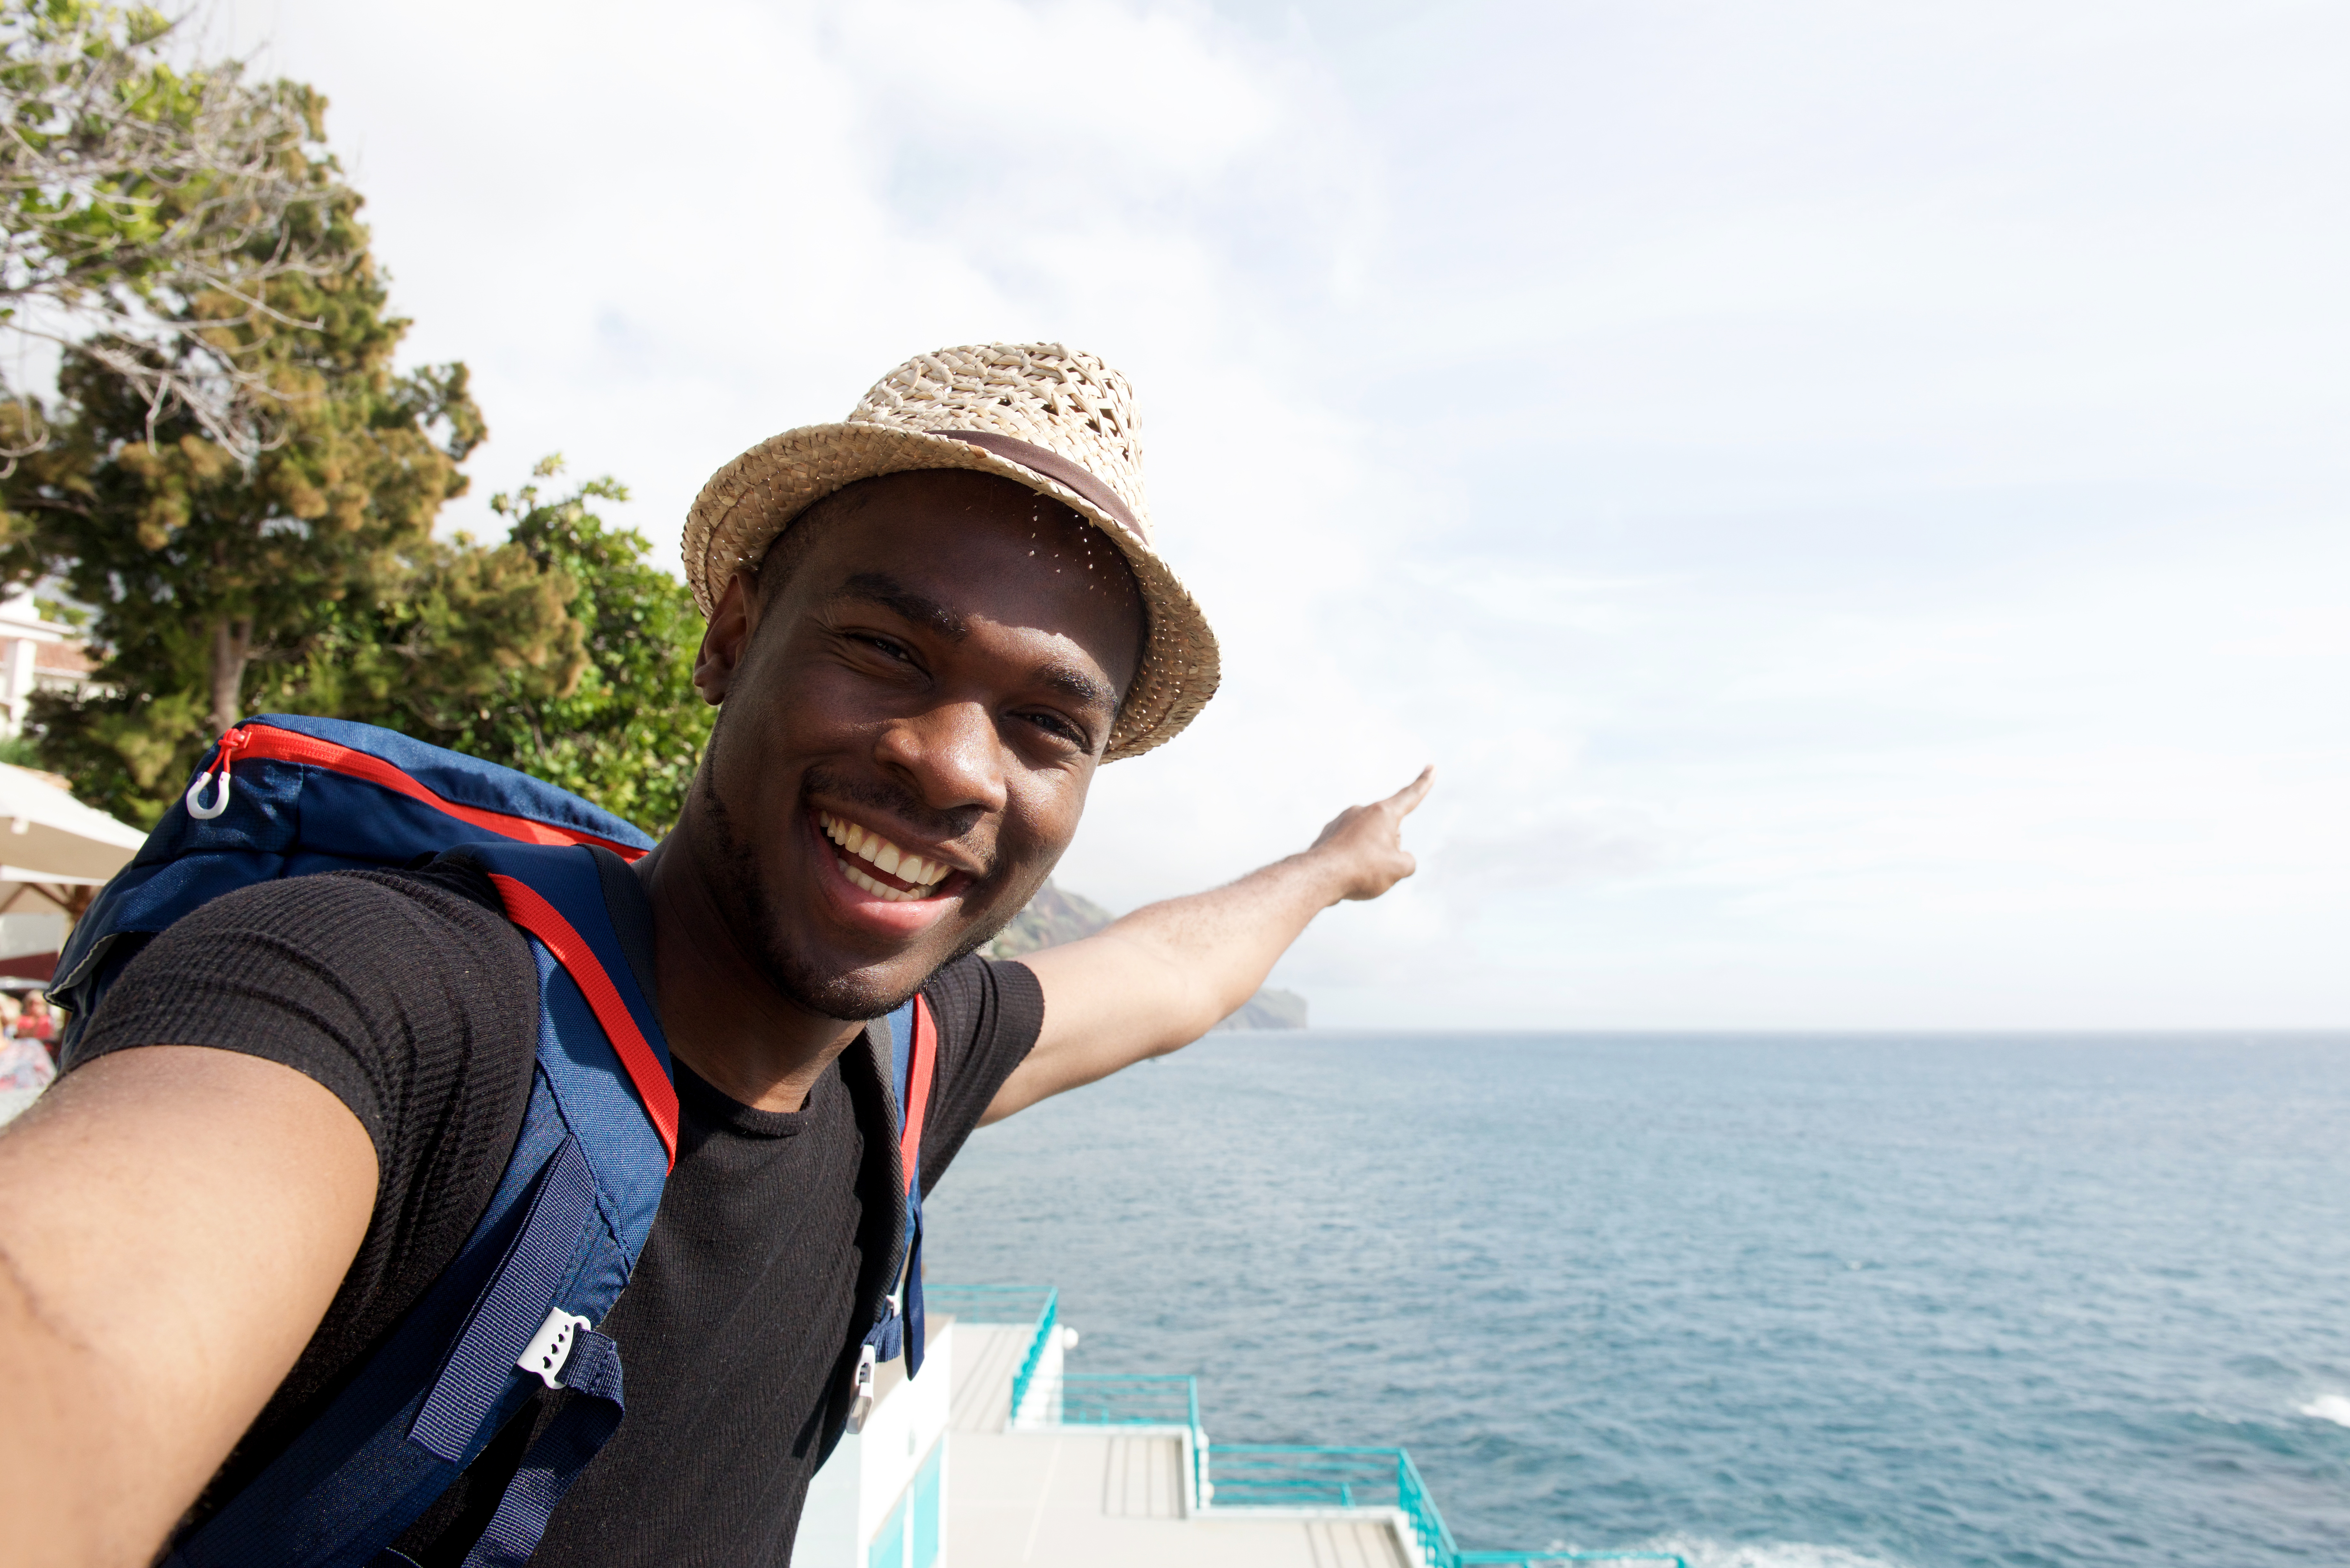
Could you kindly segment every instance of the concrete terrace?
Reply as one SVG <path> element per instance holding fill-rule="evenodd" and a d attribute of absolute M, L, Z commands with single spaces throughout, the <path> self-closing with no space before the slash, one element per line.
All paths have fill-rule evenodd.
<path fill-rule="evenodd" d="M 1066 1427 L 1007 1431 L 1013 1380 L 1032 1337 L 1031 1327 L 957 1322 L 953 1327 L 944 1557 L 956 1568 L 1169 1568 L 1202 1563 L 1229 1568 L 1418 1568 L 1419 1557 L 1406 1547 L 1399 1517 L 1365 1510 L 1190 1509 L 1184 1436 L 1166 1429 Z"/>

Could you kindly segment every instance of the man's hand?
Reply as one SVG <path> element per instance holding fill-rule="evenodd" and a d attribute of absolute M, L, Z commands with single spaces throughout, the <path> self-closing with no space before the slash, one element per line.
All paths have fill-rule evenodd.
<path fill-rule="evenodd" d="M 1254 995 L 1278 958 L 1319 911 L 1339 901 L 1377 898 L 1415 870 L 1414 857 L 1400 846 L 1401 824 L 1432 788 L 1432 766 L 1402 790 L 1381 802 L 1347 808 L 1325 827 L 1310 847 L 1220 889 L 1147 906 L 1087 939 L 1024 956 L 1045 992 L 1045 1018 L 1037 1044 L 992 1101 L 983 1120 L 997 1120 L 1054 1094 L 1101 1078 L 1144 1057 L 1168 1053 L 1198 1038 Z"/>
<path fill-rule="evenodd" d="M 1433 764 L 1425 768 L 1410 784 L 1383 801 L 1347 808 L 1324 827 L 1306 854 L 1326 857 L 1335 875 L 1340 878 L 1337 900 L 1365 900 L 1378 898 L 1417 869 L 1415 857 L 1401 847 L 1401 822 L 1420 804 L 1433 786 Z"/>

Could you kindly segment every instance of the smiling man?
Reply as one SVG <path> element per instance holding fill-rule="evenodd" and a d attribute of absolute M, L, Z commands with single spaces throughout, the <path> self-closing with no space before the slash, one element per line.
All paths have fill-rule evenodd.
<path fill-rule="evenodd" d="M 1428 784 L 1340 815 L 1308 849 L 1220 889 L 1142 909 L 1093 938 L 1005 964 L 971 955 L 1028 901 L 1074 836 L 1096 769 L 1167 741 L 1205 705 L 1217 680 L 1213 637 L 1151 541 L 1126 382 L 1094 358 L 1052 346 L 993 346 L 924 355 L 879 384 L 846 421 L 782 434 L 722 470 L 697 503 L 686 535 L 686 573 L 710 620 L 694 680 L 721 712 L 681 823 L 606 896 L 641 953 L 677 1080 L 677 1157 L 636 1272 L 602 1325 L 627 1357 L 628 1416 L 556 1511 L 533 1562 L 577 1564 L 785 1563 L 810 1477 L 848 1419 L 859 1349 L 897 1249 L 888 1047 L 870 1023 L 920 992 L 937 1023 L 938 1053 L 920 1152 L 926 1189 L 976 1126 L 1194 1039 L 1244 1002 L 1314 914 L 1339 899 L 1376 898 L 1413 869 L 1399 828 Z M 95 1012 L 59 1086 L 0 1141 L 0 1496 L 13 1561 L 133 1565 L 204 1521 L 283 1451 L 446 1266 L 488 1202 L 522 1126 L 539 1021 L 535 961 L 484 876 L 458 853 L 410 873 L 342 872 L 276 881 L 220 897 L 171 928 L 135 959 Z M 568 1397 L 550 1390 L 514 1420 L 380 1563 L 507 1562 L 476 1542 L 528 1448 Z"/>

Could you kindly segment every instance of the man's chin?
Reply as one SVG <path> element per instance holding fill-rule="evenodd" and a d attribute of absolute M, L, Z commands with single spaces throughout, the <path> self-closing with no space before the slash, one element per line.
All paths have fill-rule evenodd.
<path fill-rule="evenodd" d="M 871 968 L 841 970 L 817 967 L 791 955 L 769 950 L 761 965 L 769 984 L 798 1007 L 815 1014 L 847 1022 L 866 1022 L 884 1016 L 906 1003 L 930 977 L 927 971 L 910 979 L 893 964 L 887 971 Z"/>
<path fill-rule="evenodd" d="M 934 973 L 986 945 L 1012 919 L 1010 915 L 970 929 L 937 963 L 923 965 L 910 954 L 880 962 L 824 964 L 770 942 L 760 964 L 767 981 L 796 1005 L 819 1015 L 848 1022 L 863 1022 L 887 1015 L 912 998 Z"/>

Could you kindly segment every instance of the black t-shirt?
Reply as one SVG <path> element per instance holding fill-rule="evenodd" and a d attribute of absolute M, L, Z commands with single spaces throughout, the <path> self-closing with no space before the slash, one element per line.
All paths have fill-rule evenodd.
<path fill-rule="evenodd" d="M 480 873 L 445 862 L 411 873 L 334 873 L 274 882 L 223 897 L 178 922 L 133 960 L 92 1016 L 74 1064 L 124 1048 L 169 1043 L 233 1049 L 294 1066 L 337 1094 L 367 1127 L 380 1159 L 379 1198 L 364 1241 L 318 1332 L 191 1516 L 199 1521 L 281 1451 L 453 1257 L 486 1206 L 521 1127 L 537 1031 L 536 979 L 527 946 Z M 626 1419 L 555 1515 L 535 1563 L 566 1565 L 785 1563 L 810 1476 L 842 1420 L 841 1376 L 863 1334 L 853 1311 L 894 1252 L 889 1181 L 890 1111 L 869 1054 L 854 1045 L 821 1075 L 802 1110 L 772 1114 L 738 1104 L 677 1063 L 679 1153 L 637 1272 L 602 1325 L 621 1348 L 629 1397 Z M 927 1193 L 1041 1029 L 1043 994 L 1024 965 L 962 959 L 926 984 L 941 1044 L 921 1143 Z M 468 1473 L 399 1544 L 428 1567 L 462 1562 L 527 1445 L 566 1396 L 547 1392 L 504 1429 Z"/>

